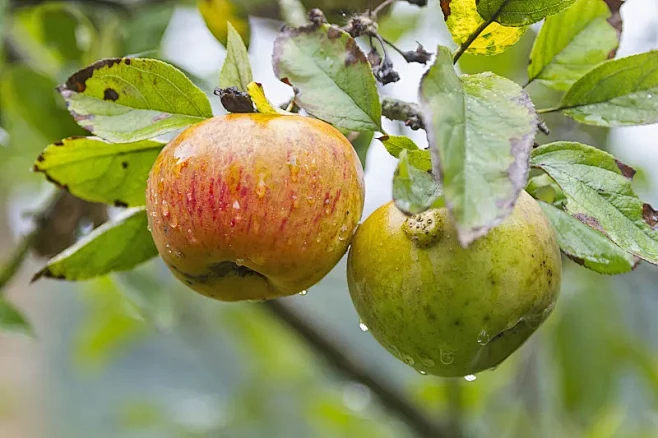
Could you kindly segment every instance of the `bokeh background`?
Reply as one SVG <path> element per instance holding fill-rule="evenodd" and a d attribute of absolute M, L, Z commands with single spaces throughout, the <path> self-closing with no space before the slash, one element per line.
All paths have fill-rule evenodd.
<path fill-rule="evenodd" d="M 6 438 L 353 437 L 414 437 L 414 433 L 398 415 L 384 408 L 372 390 L 338 372 L 283 323 L 257 304 L 224 304 L 199 297 L 176 282 L 158 259 L 134 271 L 80 284 L 52 281 L 30 282 L 31 275 L 43 265 L 44 259 L 33 253 L 5 293 L 30 318 L 36 338 L 0 334 L 0 437 Z M 482 373 L 472 382 L 424 377 L 387 354 L 367 332 L 362 332 L 347 291 L 344 260 L 307 295 L 284 299 L 374 378 L 404 395 L 430 418 L 449 424 L 453 433 L 471 437 L 658 437 L 658 268 L 644 264 L 631 274 L 614 277 L 599 276 L 566 260 L 562 296 L 553 315 L 528 343 L 496 370 Z M 39 210 L 54 188 L 31 170 L 34 159 L 48 143 L 80 133 L 53 88 L 73 71 L 99 58 L 135 54 L 163 59 L 186 71 L 211 96 L 226 50 L 211 36 L 193 3 L 142 0 L 58 2 L 0 0 L 4 16 L 0 57 L 0 263 L 32 225 L 31 213 Z M 658 206 L 658 126 L 616 129 L 585 128 L 557 114 L 545 118 L 553 132 L 550 139 L 574 139 L 606 149 L 639 170 L 635 188 L 644 200 Z M 382 33 L 408 51 L 418 41 L 431 50 L 438 44 L 453 46 L 436 0 L 424 10 L 401 1 L 381 24 Z M 628 0 L 622 9 L 624 31 L 618 57 L 658 48 L 658 1 Z M 256 80 L 263 83 L 270 100 L 282 104 L 290 98 L 290 89 L 276 80 L 271 69 L 271 46 L 281 23 L 253 17 L 250 54 Z M 512 50 L 495 57 L 464 56 L 459 67 L 465 72 L 490 70 L 524 83 L 528 57 L 537 25 Z M 390 180 L 396 163 L 376 141 L 367 154 L 365 216 L 391 198 Z M 414 102 L 423 66 L 409 65 L 392 53 L 402 81 L 384 87 L 382 93 Z M 65 239 L 83 235 L 93 227 L 94 213 L 86 210 L 79 214 L 85 217 Z M 540 108 L 558 98 L 537 84 L 528 89 Z M 427 144 L 421 132 L 411 133 L 398 124 L 387 121 L 386 130 L 408 134 L 420 145 Z M 59 230 L 53 230 L 51 236 L 39 236 L 41 252 L 47 254 Z M 215 101 L 216 115 L 224 111 Z"/>

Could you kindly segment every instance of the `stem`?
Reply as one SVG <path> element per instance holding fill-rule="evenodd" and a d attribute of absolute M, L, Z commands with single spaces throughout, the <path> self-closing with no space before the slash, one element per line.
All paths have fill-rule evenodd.
<path fill-rule="evenodd" d="M 395 2 L 397 0 L 384 0 L 381 4 L 376 7 L 372 12 L 373 15 L 375 16 L 385 8 Z"/>
<path fill-rule="evenodd" d="M 410 103 L 390 98 L 384 98 L 382 101 L 382 112 L 383 116 L 391 120 L 402 121 L 413 130 L 424 129 L 424 123 L 421 114 L 421 109 L 416 103 Z"/>
<path fill-rule="evenodd" d="M 344 349 L 333 341 L 334 336 L 326 336 L 318 329 L 302 318 L 289 306 L 284 304 L 279 300 L 270 300 L 261 305 L 296 332 L 318 354 L 324 358 L 328 364 L 345 377 L 358 382 L 366 386 L 376 395 L 383 406 L 403 420 L 419 437 L 428 438 L 437 438 L 452 437 L 444 427 L 432 421 L 401 393 L 393 387 L 388 386 L 383 379 L 378 379 L 371 375 L 370 368 L 362 365 L 354 358 L 349 356 Z"/>
<path fill-rule="evenodd" d="M 543 114 L 556 112 L 561 110 L 564 108 L 558 107 L 554 107 L 550 108 L 540 109 L 536 110 L 537 115 L 538 114 Z"/>
<path fill-rule="evenodd" d="M 485 21 L 469 36 L 467 40 L 462 43 L 458 49 L 454 54 L 453 63 L 456 64 L 460 58 L 470 46 L 489 25 L 495 20 L 495 15 L 491 20 Z"/>
<path fill-rule="evenodd" d="M 28 234 L 23 236 L 17 247 L 14 249 L 13 254 L 9 257 L 8 261 L 4 264 L 0 270 L 0 295 L 5 287 L 18 272 L 26 259 L 39 231 L 35 229 Z"/>

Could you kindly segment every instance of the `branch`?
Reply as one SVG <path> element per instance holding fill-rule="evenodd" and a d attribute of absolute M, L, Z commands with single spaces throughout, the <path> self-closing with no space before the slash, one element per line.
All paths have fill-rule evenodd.
<path fill-rule="evenodd" d="M 403 420 L 419 437 L 428 438 L 442 438 L 450 436 L 442 425 L 433 422 L 399 391 L 389 386 L 383 381 L 372 376 L 369 369 L 361 365 L 358 361 L 351 357 L 339 346 L 334 343 L 330 337 L 324 335 L 315 327 L 303 319 L 292 309 L 278 300 L 270 300 L 261 305 L 296 332 L 301 337 L 339 373 L 366 386 L 376 395 L 383 406 Z"/>
<path fill-rule="evenodd" d="M 384 98 L 382 101 L 382 112 L 383 116 L 391 120 L 404 121 L 405 125 L 414 130 L 424 129 L 425 128 L 420 106 L 414 103 L 410 103 L 390 98 Z"/>

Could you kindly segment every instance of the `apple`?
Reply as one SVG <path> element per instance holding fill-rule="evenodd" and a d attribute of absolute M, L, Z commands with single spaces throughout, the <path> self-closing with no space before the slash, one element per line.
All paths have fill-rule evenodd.
<path fill-rule="evenodd" d="M 175 276 L 194 290 L 206 296 L 226 301 L 271 299 L 303 292 L 324 277 L 344 255 L 362 214 L 364 195 L 363 169 L 351 144 L 338 130 L 320 120 L 295 115 L 232 114 L 207 120 L 184 131 L 162 150 L 149 174 L 146 205 L 150 229 L 160 255 Z"/>
<path fill-rule="evenodd" d="M 454 224 L 446 208 L 434 209 L 410 217 L 406 216 L 391 202 L 379 208 L 359 227 L 353 239 L 348 259 L 347 275 L 350 294 L 362 321 L 379 343 L 395 356 L 422 373 L 448 377 L 466 376 L 497 366 L 524 343 L 553 310 L 559 294 L 561 277 L 561 258 L 554 231 L 537 202 L 527 192 L 522 192 L 513 213 L 498 226 L 466 248 L 460 246 Z"/>

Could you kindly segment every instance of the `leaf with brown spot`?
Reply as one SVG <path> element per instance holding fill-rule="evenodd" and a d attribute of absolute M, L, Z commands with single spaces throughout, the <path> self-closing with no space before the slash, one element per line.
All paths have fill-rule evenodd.
<path fill-rule="evenodd" d="M 349 131 L 381 131 L 381 106 L 375 80 L 366 56 L 358 46 L 353 38 L 343 31 L 326 25 L 313 25 L 299 28 L 284 27 L 274 43 L 273 64 L 276 76 L 282 81 L 294 86 L 296 104 L 315 117 L 330 123 L 339 128 Z"/>
<path fill-rule="evenodd" d="M 609 275 L 620 274 L 632 271 L 639 262 L 638 258 L 623 250 L 611 241 L 602 233 L 582 223 L 582 219 L 573 217 L 564 211 L 549 204 L 540 201 L 541 207 L 556 231 L 557 240 L 561 250 L 570 258 L 577 263 L 596 272 Z"/>
<path fill-rule="evenodd" d="M 150 140 L 121 144 L 111 143 L 95 137 L 76 137 L 62 140 L 47 147 L 34 164 L 35 171 L 44 173 L 47 179 L 60 186 L 66 186 L 73 195 L 88 201 L 115 204 L 118 198 L 123 206 L 144 206 L 147 175 L 164 144 Z"/>
<path fill-rule="evenodd" d="M 602 233 L 623 250 L 653 264 L 658 264 L 658 216 L 655 210 L 640 200 L 634 192 L 628 170 L 611 155 L 594 147 L 574 142 L 557 142 L 542 146 L 532 151 L 531 165 L 544 171 L 556 182 L 566 197 L 565 211 L 586 225 Z"/>
<path fill-rule="evenodd" d="M 137 208 L 129 210 L 111 222 L 107 222 L 49 261 L 45 267 L 34 275 L 33 282 L 42 277 L 78 281 L 89 279 L 107 274 L 111 272 L 130 270 L 136 266 L 154 257 L 158 254 L 150 233 L 147 228 L 147 216 L 144 208 Z"/>
<path fill-rule="evenodd" d="M 117 58 L 99 61 L 73 74 L 58 90 L 66 100 L 69 111 L 79 125 L 102 138 L 117 143 L 132 142 L 151 138 L 186 127 L 212 117 L 212 110 L 206 95 L 181 72 L 172 66 L 163 62 L 151 59 L 130 58 Z"/>

